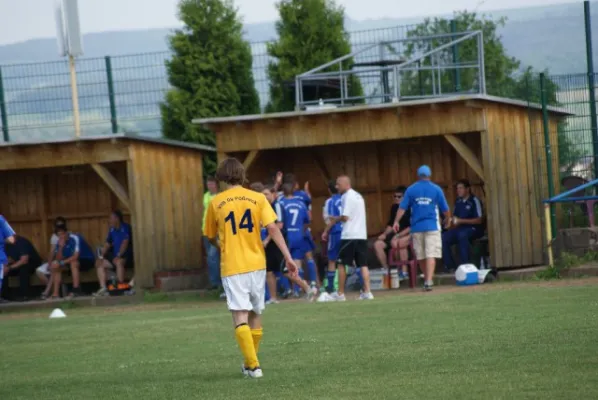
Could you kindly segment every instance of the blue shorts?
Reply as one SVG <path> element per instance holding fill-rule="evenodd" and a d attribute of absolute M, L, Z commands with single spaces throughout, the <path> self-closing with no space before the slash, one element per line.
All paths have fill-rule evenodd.
<path fill-rule="evenodd" d="M 289 251 L 291 254 L 293 260 L 302 260 L 305 258 L 305 254 L 306 252 L 305 247 L 303 241 L 300 241 L 295 243 L 291 242 L 288 245 Z"/>
<path fill-rule="evenodd" d="M 338 259 L 340 248 L 341 240 L 341 236 L 340 232 L 338 233 L 330 234 L 328 238 L 328 240 L 327 257 L 329 261 L 335 261 Z"/>
<path fill-rule="evenodd" d="M 315 244 L 312 237 L 311 232 L 310 230 L 306 230 L 304 238 L 304 244 L 303 242 L 304 251 L 305 253 L 309 252 L 313 252 L 315 249 Z"/>

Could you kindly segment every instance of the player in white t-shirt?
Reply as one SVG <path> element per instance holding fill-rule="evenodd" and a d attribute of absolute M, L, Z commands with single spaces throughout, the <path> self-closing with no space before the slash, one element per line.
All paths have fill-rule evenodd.
<path fill-rule="evenodd" d="M 367 254 L 368 250 L 366 214 L 365 203 L 363 197 L 357 192 L 351 188 L 351 182 L 348 176 L 342 175 L 337 178 L 336 188 L 342 194 L 341 203 L 341 215 L 337 217 L 330 217 L 322 238 L 323 240 L 327 240 L 330 229 L 339 221 L 342 221 L 341 243 L 337 262 L 337 266 L 352 265 L 355 263 L 356 267 L 360 267 L 363 280 L 363 290 L 360 296 L 360 300 L 372 300 L 374 297 L 370 290 L 369 270 L 367 266 Z M 345 268 L 338 268 L 338 273 L 339 283 L 338 292 L 331 295 L 330 300 L 335 301 L 345 301 L 344 288 L 345 287 L 346 275 Z"/>

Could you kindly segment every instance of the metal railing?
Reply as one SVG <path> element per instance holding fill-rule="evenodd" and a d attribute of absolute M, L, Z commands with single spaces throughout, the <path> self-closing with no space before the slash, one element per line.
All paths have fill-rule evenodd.
<path fill-rule="evenodd" d="M 168 50 L 154 53 L 133 54 L 94 58 L 86 57 L 78 59 L 76 64 L 82 136 L 118 133 L 132 133 L 155 136 L 161 136 L 161 121 L 160 104 L 170 88 L 165 63 L 173 55 Z M 68 61 L 57 61 L 0 65 L 0 128 L 4 141 L 18 142 L 47 140 L 74 136 L 73 117 Z M 251 46 L 253 61 L 252 71 L 262 110 L 270 100 L 270 83 L 267 71 L 269 64 L 277 61 L 267 54 L 267 42 L 252 42 Z M 415 30 L 416 25 L 410 25 L 348 32 L 352 50 L 358 50 L 379 42 L 405 38 Z"/>
<path fill-rule="evenodd" d="M 471 31 L 401 39 L 389 41 L 381 41 L 358 50 L 299 75 L 295 78 L 295 101 L 298 109 L 317 104 L 332 104 L 342 106 L 365 102 L 371 104 L 404 100 L 446 96 L 465 93 L 486 94 L 484 65 L 483 33 L 479 31 Z M 332 88 L 333 95 L 321 98 L 313 95 L 317 90 L 317 86 Z M 316 88 L 310 91 L 310 95 L 306 96 L 306 88 Z M 358 84 L 364 89 L 360 92 L 357 88 Z M 461 57 L 456 56 L 460 52 Z"/>

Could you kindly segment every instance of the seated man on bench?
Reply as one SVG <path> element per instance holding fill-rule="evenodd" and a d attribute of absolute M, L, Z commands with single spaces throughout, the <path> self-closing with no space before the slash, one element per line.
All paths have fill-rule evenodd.
<path fill-rule="evenodd" d="M 123 221 L 123 216 L 121 212 L 117 210 L 110 215 L 109 222 L 110 227 L 107 238 L 96 263 L 97 274 L 100 288 L 94 295 L 97 296 L 104 296 L 108 295 L 108 290 L 106 286 L 107 274 L 107 270 L 111 270 L 115 268 L 118 281 L 118 285 L 115 289 L 127 289 L 130 287 L 125 282 L 125 268 L 130 268 L 133 264 L 133 251 L 132 253 L 131 227 Z"/>
<path fill-rule="evenodd" d="M 29 297 L 30 281 L 30 277 L 36 267 L 40 265 L 42 260 L 32 243 L 27 239 L 16 234 L 14 243 L 10 243 L 6 245 L 5 249 L 8 256 L 8 264 L 5 268 L 5 276 L 19 276 L 19 296 L 18 300 L 25 301 Z M 5 278 L 4 285 L 8 287 L 8 279 Z"/>
<path fill-rule="evenodd" d="M 59 242 L 59 238 L 57 234 L 53 233 L 50 239 L 50 249 L 49 254 L 46 258 L 47 262 L 39 266 L 35 272 L 41 283 L 45 285 L 45 288 L 41 295 L 41 299 L 44 300 L 48 298 L 52 289 L 52 281 L 51 276 L 50 265 L 54 259 L 54 253 L 55 249 Z M 54 226 L 62 224 L 66 225 L 66 219 L 62 217 L 57 217 L 54 222 Z"/>
<path fill-rule="evenodd" d="M 89 245 L 80 234 L 72 233 L 68 232 L 66 224 L 60 222 L 55 225 L 55 231 L 59 238 L 59 242 L 55 249 L 53 260 L 50 265 L 51 276 L 53 287 L 53 298 L 58 298 L 62 280 L 62 271 L 70 269 L 72 275 L 73 285 L 72 290 L 69 296 L 74 297 L 82 295 L 80 284 L 80 272 L 89 270 L 95 266 L 95 257 L 93 251 Z"/>
<path fill-rule="evenodd" d="M 456 268 L 452 253 L 452 246 L 456 244 L 458 247 L 458 252 L 461 264 L 466 264 L 470 263 L 470 245 L 473 240 L 483 237 L 484 233 L 483 222 L 483 210 L 481 201 L 471 193 L 471 187 L 470 182 L 466 179 L 462 179 L 457 183 L 456 188 L 458 197 L 455 204 L 452 222 L 452 229 L 442 233 L 442 242 L 443 262 L 446 270 L 451 271 L 455 270 Z"/>

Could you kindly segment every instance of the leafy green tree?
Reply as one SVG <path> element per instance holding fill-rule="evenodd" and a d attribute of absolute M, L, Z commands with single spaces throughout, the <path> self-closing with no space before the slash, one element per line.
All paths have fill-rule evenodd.
<path fill-rule="evenodd" d="M 336 4 L 335 0 L 281 0 L 276 5 L 280 15 L 280 20 L 275 24 L 279 40 L 268 44 L 268 53 L 274 60 L 268 64 L 268 74 L 270 81 L 270 102 L 266 108 L 266 112 L 292 111 L 295 106 L 295 76 L 350 53 L 351 49 L 348 35 L 344 28 L 344 8 Z M 333 85 L 320 85 L 319 89 L 304 87 L 304 100 L 316 100 L 320 98 L 340 98 L 340 87 L 334 87 L 334 82 L 329 82 Z M 351 75 L 348 82 L 348 91 L 350 96 L 363 96 L 363 90 L 359 81 L 355 76 Z M 343 70 L 348 70 L 352 68 L 353 60 L 349 59 L 343 62 Z M 331 68 L 322 72 L 332 71 Z M 333 70 L 338 71 L 338 66 Z"/>
<path fill-rule="evenodd" d="M 164 137 L 209 145 L 215 145 L 214 133 L 191 123 L 193 118 L 218 117 L 260 113 L 259 98 L 255 88 L 252 70 L 252 58 L 250 46 L 242 37 L 242 23 L 232 0 L 180 0 L 179 5 L 179 17 L 184 24 L 183 28 L 175 30 L 168 40 L 174 56 L 166 64 L 169 81 L 173 88 L 167 94 L 165 100 L 161 105 L 162 130 Z M 204 170 L 208 173 L 214 172 L 215 158 L 205 157 L 206 161 Z"/>
<path fill-rule="evenodd" d="M 521 72 L 521 65 L 520 61 L 508 55 L 497 30 L 507 22 L 505 18 L 494 19 L 472 12 L 463 11 L 455 13 L 453 17 L 458 32 L 482 30 L 484 42 L 484 58 L 487 94 L 541 104 L 541 99 L 539 73 L 530 67 Z M 477 93 L 478 71 L 473 69 L 460 69 L 460 90 L 458 90 L 454 71 L 449 69 L 441 75 L 442 92 L 447 93 L 458 91 L 466 93 L 472 90 Z M 413 72 L 402 75 L 401 93 L 409 95 L 432 94 L 432 72 Z M 583 155 L 564 130 L 566 122 L 559 125 L 558 140 L 560 169 L 567 170 Z M 451 20 L 442 18 L 426 19 L 426 20 L 408 32 L 408 37 L 413 38 L 451 33 Z M 414 40 L 405 46 L 403 56 L 408 59 L 451 42 L 451 37 L 429 41 L 425 40 Z M 458 44 L 458 63 L 477 62 L 477 40 L 467 40 Z M 545 87 L 548 104 L 558 106 L 557 96 L 558 86 L 547 78 Z M 452 46 L 439 52 L 437 61 L 441 64 L 454 64 Z M 426 57 L 421 64 L 425 66 L 431 66 L 431 57 Z"/>

